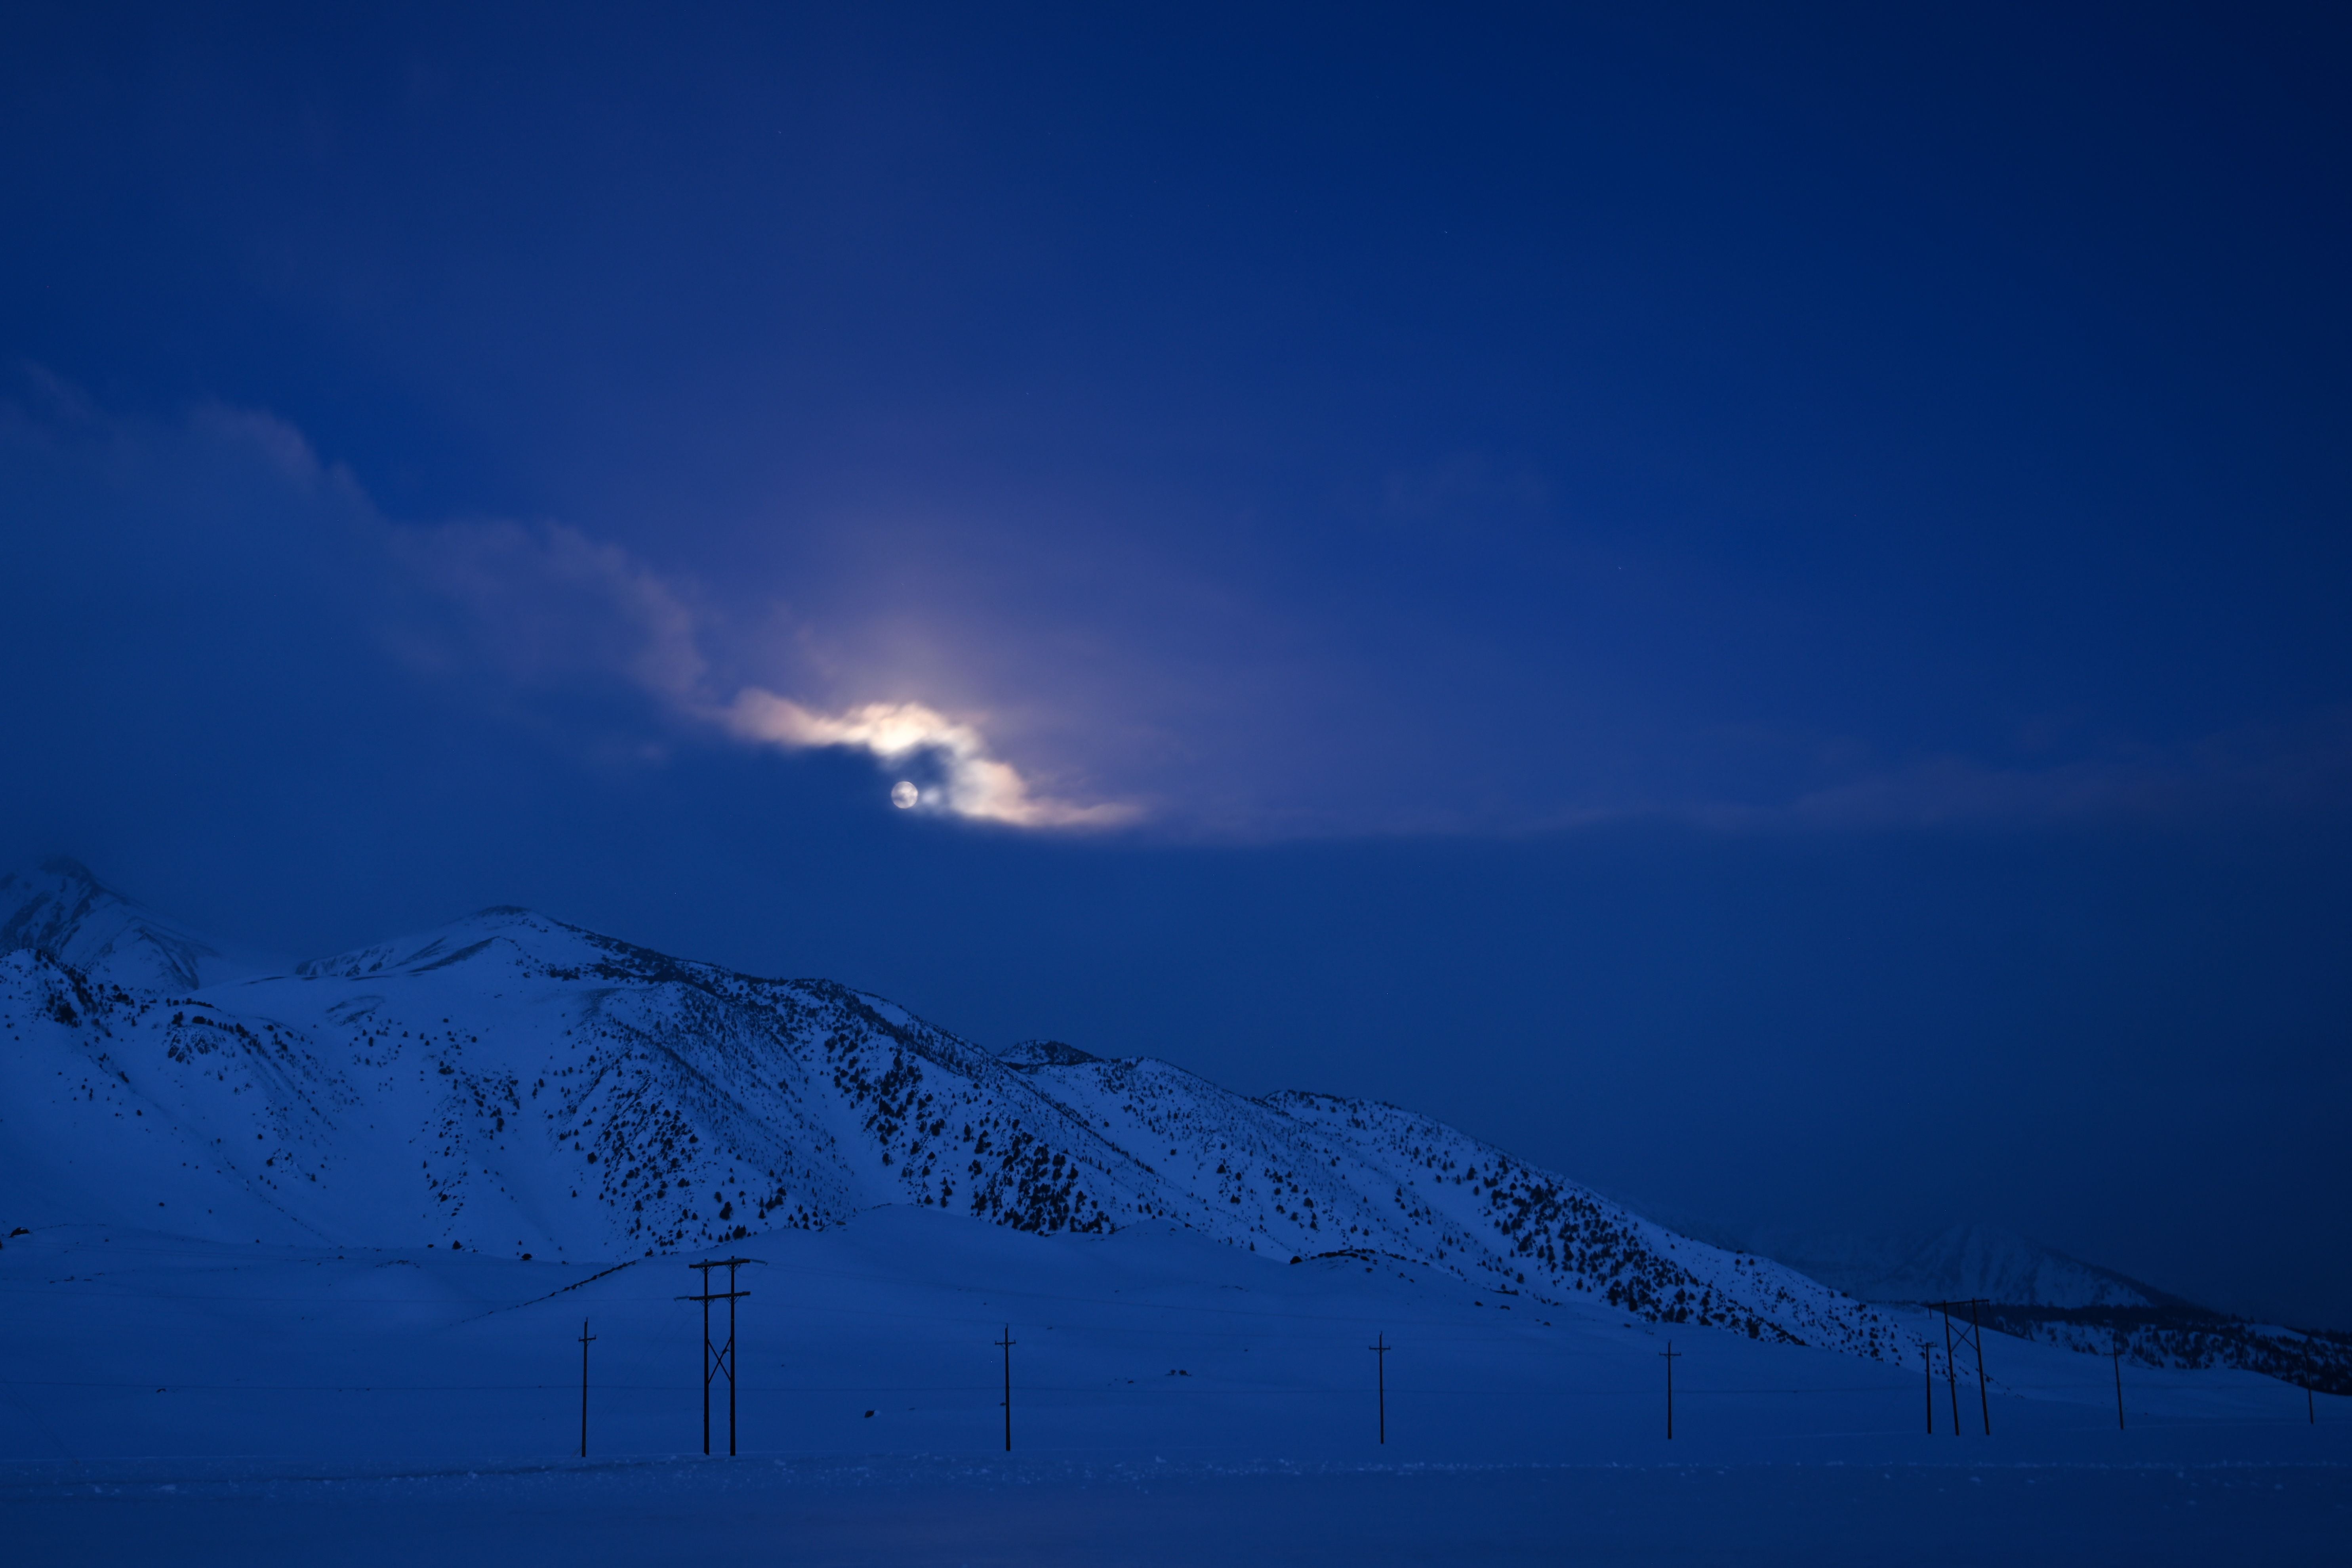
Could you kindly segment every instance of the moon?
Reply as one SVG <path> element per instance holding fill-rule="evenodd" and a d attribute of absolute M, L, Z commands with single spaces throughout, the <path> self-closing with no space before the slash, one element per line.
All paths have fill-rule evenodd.
<path fill-rule="evenodd" d="M 892 803 L 900 809 L 909 809 L 916 805 L 919 798 L 919 792 L 915 784 L 906 781 L 900 781 L 891 788 L 890 796 Z"/>

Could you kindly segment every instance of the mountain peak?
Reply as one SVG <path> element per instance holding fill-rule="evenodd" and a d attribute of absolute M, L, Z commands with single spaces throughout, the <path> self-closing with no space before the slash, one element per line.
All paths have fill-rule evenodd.
<path fill-rule="evenodd" d="M 297 973 L 311 977 L 336 975 L 347 977 L 388 972 L 421 973 L 462 963 L 496 947 L 511 954 L 520 949 L 540 963 L 562 965 L 591 963 L 628 947 L 520 905 L 488 906 L 429 931 L 326 957 L 307 961 L 297 966 Z"/>
<path fill-rule="evenodd" d="M 46 952 L 93 977 L 136 988 L 182 990 L 201 986 L 205 968 L 220 955 L 212 946 L 173 922 L 108 887 L 86 865 L 68 856 L 52 856 L 28 869 L 0 876 L 0 952 L 30 949 Z"/>

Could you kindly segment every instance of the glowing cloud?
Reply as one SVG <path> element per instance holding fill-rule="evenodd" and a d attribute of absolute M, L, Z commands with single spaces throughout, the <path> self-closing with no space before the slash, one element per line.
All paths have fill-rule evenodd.
<path fill-rule="evenodd" d="M 943 784 L 921 792 L 918 804 L 963 817 L 1025 827 L 1108 826 L 1134 818 L 1134 807 L 1115 804 L 1082 805 L 1035 795 L 1013 766 L 990 756 L 980 731 L 919 703 L 871 703 L 836 714 L 820 713 L 759 688 L 747 688 L 717 717 L 738 738 L 790 749 L 840 747 L 864 751 L 887 763 L 928 754 L 942 766 Z"/>
<path fill-rule="evenodd" d="M 821 712 L 753 685 L 723 699 L 702 646 L 714 630 L 688 588 L 670 583 L 625 551 L 560 525 L 470 521 L 433 528 L 388 528 L 393 551 L 426 587 L 462 610 L 453 638 L 436 640 L 422 630 L 404 640 L 403 648 L 420 663 L 447 668 L 486 664 L 527 687 L 583 676 L 617 677 L 691 723 L 714 725 L 740 741 L 790 749 L 841 747 L 862 751 L 888 764 L 921 758 L 940 770 L 939 784 L 891 792 L 897 805 L 1031 829 L 1109 826 L 1137 817 L 1135 807 L 1116 804 L 1081 804 L 1038 794 L 1014 766 L 994 756 L 978 728 L 918 702 L 871 703 L 837 713 Z"/>

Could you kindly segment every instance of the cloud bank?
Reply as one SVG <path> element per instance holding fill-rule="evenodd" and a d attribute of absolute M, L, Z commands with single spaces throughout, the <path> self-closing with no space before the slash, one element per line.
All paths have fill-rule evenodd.
<path fill-rule="evenodd" d="M 662 574 L 626 549 L 563 524 L 497 519 L 423 524 L 387 520 L 348 470 L 321 460 L 299 429 L 264 411 L 205 404 L 174 423 L 114 417 L 37 367 L 23 366 L 0 392 L 0 643 L 53 716 L 13 715 L 16 734 L 71 731 L 74 713 L 123 707 L 123 688 L 155 697 L 184 686 L 172 721 L 203 730 L 204 703 L 291 714 L 314 702 L 364 723 L 348 706 L 369 665 L 416 674 L 565 731 L 589 712 L 609 727 L 614 706 L 596 695 L 627 694 L 620 752 L 655 760 L 685 734 L 772 750 L 844 749 L 921 779 L 915 809 L 939 816 L 1036 832 L 1098 828 L 1138 820 L 1135 806 L 1058 795 L 990 742 L 981 717 L 926 700 L 905 680 L 836 666 L 827 673 L 834 703 L 787 695 L 791 659 L 743 637 L 693 581 Z"/>
<path fill-rule="evenodd" d="M 1924 744 L 1879 745 L 1822 719 L 1771 713 L 1738 728 L 1699 726 L 1662 697 L 1638 731 L 1612 715 L 1643 693 L 1639 666 L 1613 680 L 1571 679 L 1538 657 L 1515 663 L 1555 677 L 1540 701 L 1490 658 L 1454 658 L 1404 624 L 1374 638 L 1316 637 L 1314 612 L 1297 610 L 1279 637 L 1248 599 L 1109 549 L 1071 553 L 1083 577 L 979 569 L 953 535 L 898 537 L 866 569 L 815 560 L 745 577 L 795 583 L 808 601 L 788 615 L 741 584 L 658 567 L 626 547 L 562 523 L 499 519 L 412 524 L 383 518 L 358 479 L 269 413 L 209 404 L 170 422 L 113 416 L 54 378 L 23 369 L 0 397 L 0 650 L 20 678 L 0 714 L 25 747 L 42 735 L 88 750 L 80 715 L 120 709 L 146 756 L 215 757 L 194 773 L 225 784 L 271 745 L 274 721 L 315 736 L 419 720 L 375 718 L 415 700 L 490 709 L 577 753 L 651 766 L 697 742 L 779 752 L 843 751 L 877 766 L 876 795 L 941 818 L 1035 833 L 1094 832 L 1147 822 L 1160 835 L 1229 842 L 1358 837 L 1505 836 L 1664 820 L 1717 831 L 1858 832 L 2065 825 L 2341 810 L 2352 770 L 2352 721 L 2340 708 L 2146 743 L 2086 742 L 2027 756 Z"/>

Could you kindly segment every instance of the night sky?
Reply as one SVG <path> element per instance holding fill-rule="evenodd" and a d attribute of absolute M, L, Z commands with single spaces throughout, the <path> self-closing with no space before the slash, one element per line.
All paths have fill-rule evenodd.
<path fill-rule="evenodd" d="M 1998 1224 L 2224 1309 L 2352 1328 L 2352 33 L 2335 7 L 221 7 L 9 5 L 0 33 L 0 859 L 72 853 L 121 888 L 257 956 L 306 957 L 512 902 L 684 955 L 871 988 L 992 1047 L 1033 1036 L 1171 1059 L 1240 1090 L 1329 1089 L 1421 1109 L 1676 1223 L 1821 1231 Z"/>

